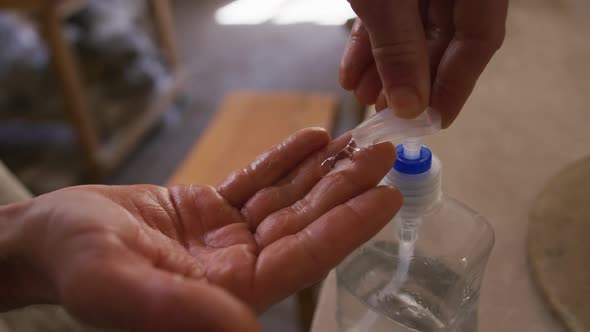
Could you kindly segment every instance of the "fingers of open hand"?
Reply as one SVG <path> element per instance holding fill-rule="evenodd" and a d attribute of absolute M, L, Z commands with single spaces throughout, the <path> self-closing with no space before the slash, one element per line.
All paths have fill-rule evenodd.
<path fill-rule="evenodd" d="M 131 331 L 238 331 L 258 331 L 256 319 L 251 310 L 224 290 L 205 282 L 186 278 L 160 270 L 141 260 L 123 255 L 102 260 L 103 264 L 97 262 L 78 267 L 74 274 L 69 275 L 67 280 L 62 280 L 61 296 L 62 304 L 72 313 L 85 322 L 101 327 L 120 329 Z"/>
<path fill-rule="evenodd" d="M 263 248 L 283 237 L 297 233 L 306 227 L 315 220 L 335 207 L 368 190 L 376 185 L 393 165 L 395 158 L 395 149 L 391 143 L 383 143 L 356 152 L 350 160 L 346 159 L 331 172 L 322 178 L 304 197 L 288 207 L 274 213 L 262 221 L 256 230 L 255 236 L 259 246 Z"/>
<path fill-rule="evenodd" d="M 323 161 L 341 151 L 348 143 L 350 139 L 350 135 L 343 135 L 332 142 L 322 150 L 316 152 L 301 164 L 287 176 L 273 186 L 265 188 L 256 193 L 242 208 L 242 214 L 250 226 L 251 230 L 254 232 L 262 220 L 271 214 L 283 208 L 290 206 L 305 196 L 309 191 L 326 173 L 326 168 L 322 166 Z"/>
<path fill-rule="evenodd" d="M 442 117 L 443 127 L 448 127 L 458 115 L 472 91 L 479 77 L 487 65 L 494 53 L 498 50 L 502 43 L 505 35 L 505 26 L 507 11 L 507 0 L 482 0 L 478 1 L 466 0 L 456 0 L 454 11 L 454 25 L 455 31 L 454 36 L 444 53 L 438 67 L 431 97 L 431 107 L 439 111 Z"/>
<path fill-rule="evenodd" d="M 272 303 L 288 294 L 295 292 L 316 282 L 353 250 L 376 234 L 394 215 L 401 205 L 402 197 L 398 190 L 388 187 L 376 187 L 335 207 L 303 230 L 274 243 L 267 247 L 259 256 L 256 273 L 255 288 L 267 290 L 266 304 Z"/>
<path fill-rule="evenodd" d="M 221 195 L 237 208 L 241 208 L 243 204 L 259 190 L 273 184 L 287 174 L 301 162 L 306 159 L 309 155 L 327 145 L 330 140 L 329 134 L 324 129 L 318 128 L 308 128 L 300 131 L 291 136 L 281 143 L 262 154 L 252 163 L 248 166 L 231 174 L 217 189 Z"/>

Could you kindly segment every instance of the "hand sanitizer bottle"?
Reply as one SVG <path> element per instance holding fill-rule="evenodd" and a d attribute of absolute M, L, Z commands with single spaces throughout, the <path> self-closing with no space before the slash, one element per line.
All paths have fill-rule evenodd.
<path fill-rule="evenodd" d="M 494 233 L 489 223 L 474 211 L 441 191 L 442 163 L 428 148 L 422 146 L 420 138 L 405 138 L 404 144 L 397 147 L 398 157 L 395 165 L 381 183 L 399 188 L 405 198 L 402 208 L 390 223 L 376 236 L 344 260 L 336 269 L 338 286 L 337 317 L 341 331 L 381 331 L 396 332 L 417 331 L 421 332 L 442 331 L 473 332 L 477 330 L 477 312 L 479 291 L 486 264 L 494 242 Z M 353 137 L 360 147 L 373 144 L 409 133 L 417 136 L 437 132 L 436 118 L 432 123 L 432 110 L 416 120 L 398 120 L 386 109 L 353 130 Z M 367 130 L 366 122 L 375 121 L 375 117 L 385 118 L 397 126 L 393 131 L 381 121 L 382 129 Z"/>

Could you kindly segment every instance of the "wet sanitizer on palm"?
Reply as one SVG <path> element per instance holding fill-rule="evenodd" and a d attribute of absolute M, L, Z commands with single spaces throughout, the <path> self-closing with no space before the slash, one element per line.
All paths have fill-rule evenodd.
<path fill-rule="evenodd" d="M 420 137 L 437 132 L 440 128 L 440 120 L 435 111 L 428 111 L 415 120 L 405 120 L 395 117 L 391 111 L 385 109 L 357 127 L 353 132 L 353 138 L 357 146 L 362 147 L 382 142 L 403 139 L 403 144 L 397 147 L 398 156 L 394 167 L 380 183 L 398 188 L 404 196 L 403 206 L 394 218 L 380 233 L 345 259 L 336 269 L 338 289 L 337 306 L 337 318 L 341 331 L 426 332 L 443 331 L 472 332 L 477 331 L 477 315 L 479 291 L 488 258 L 494 243 L 494 233 L 489 223 L 474 211 L 458 201 L 442 193 L 442 163 L 428 148 L 422 145 Z"/>

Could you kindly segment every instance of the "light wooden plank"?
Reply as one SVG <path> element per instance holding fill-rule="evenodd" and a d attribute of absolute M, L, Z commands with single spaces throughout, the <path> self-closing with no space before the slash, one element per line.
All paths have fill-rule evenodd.
<path fill-rule="evenodd" d="M 282 93 L 236 92 L 226 96 L 220 109 L 203 135 L 169 182 L 171 184 L 187 184 L 194 183 L 215 185 L 219 183 L 231 172 L 245 166 L 258 155 L 270 147 L 280 142 L 294 132 L 307 127 L 318 126 L 331 130 L 336 110 L 336 101 L 334 97 L 327 95 Z"/>

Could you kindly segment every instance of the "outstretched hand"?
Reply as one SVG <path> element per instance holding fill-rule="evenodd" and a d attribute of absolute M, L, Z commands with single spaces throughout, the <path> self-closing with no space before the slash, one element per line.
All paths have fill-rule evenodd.
<path fill-rule="evenodd" d="M 343 137 L 331 142 L 327 133 L 319 129 L 307 129 L 297 133 L 260 156 L 249 166 L 232 174 L 220 186 L 185 185 L 168 188 L 149 185 L 125 186 L 82 186 L 57 191 L 18 205 L 4 208 L 7 213 L 16 215 L 22 212 L 26 222 L 22 260 L 30 263 L 38 278 L 23 275 L 19 280 L 45 280 L 32 289 L 49 287 L 36 296 L 44 301 L 62 304 L 77 317 L 93 325 L 136 331 L 175 331 L 196 330 L 251 331 L 257 329 L 254 313 L 321 279 L 350 252 L 377 233 L 393 216 L 402 203 L 401 194 L 396 189 L 375 186 L 395 162 L 395 150 L 391 144 L 380 144 L 357 152 L 333 170 L 326 169 L 322 162 L 345 147 L 349 138 Z"/>

